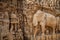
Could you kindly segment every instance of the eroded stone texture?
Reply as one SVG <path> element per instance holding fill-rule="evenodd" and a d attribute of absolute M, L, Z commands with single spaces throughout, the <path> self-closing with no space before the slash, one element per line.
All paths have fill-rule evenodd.
<path fill-rule="evenodd" d="M 37 39 L 37 40 L 40 40 L 40 35 L 42 34 L 40 32 L 41 31 L 41 28 L 39 27 L 39 24 L 38 24 L 38 27 L 34 27 L 32 22 L 33 22 L 33 16 L 36 13 L 36 11 L 41 10 L 45 12 L 47 12 L 55 16 L 56 14 L 55 13 L 57 13 L 58 15 L 57 16 L 59 16 L 59 13 L 54 10 L 60 11 L 59 7 L 60 8 L 60 4 L 59 3 L 60 3 L 60 1 L 59 0 L 24 0 L 22 1 L 22 0 L 3 0 L 3 1 L 1 0 L 1 3 L 0 3 L 0 26 L 1 26 L 1 30 L 2 30 L 2 37 L 5 37 L 6 35 L 10 35 L 8 37 L 4 38 L 4 40 L 6 39 L 8 39 L 8 40 L 13 40 L 13 39 L 16 39 L 16 40 L 24 40 L 25 39 L 25 40 L 36 40 Z M 34 35 L 36 31 L 37 31 L 37 35 L 36 38 L 34 38 Z M 47 28 L 51 30 L 50 28 Z M 53 10 L 52 12 L 51 10 Z M 60 30 L 60 28 L 58 28 Z M 60 26 L 60 24 L 59 25 Z M 6 4 L 5 4 L 6 3 Z M 3 4 L 3 5 L 2 5 Z M 39 30 L 38 29 L 39 29 Z M 35 31 L 36 30 L 36 31 Z M 38 30 L 38 31 L 37 30 Z M 0 31 L 1 32 L 1 31 Z M 47 32 L 48 32 L 48 31 Z M 39 36 L 39 37 L 38 36 Z M 51 40 L 52 40 L 52 39 Z"/>

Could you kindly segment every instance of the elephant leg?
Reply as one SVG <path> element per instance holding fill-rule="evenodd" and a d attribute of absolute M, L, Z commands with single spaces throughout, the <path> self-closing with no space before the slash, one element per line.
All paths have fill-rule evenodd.
<path fill-rule="evenodd" d="M 53 40 L 55 40 L 56 37 L 55 32 L 55 25 L 53 28 Z"/>
<path fill-rule="evenodd" d="M 42 23 L 41 25 L 42 31 L 42 35 L 44 35 L 45 29 L 45 23 Z"/>
<path fill-rule="evenodd" d="M 53 34 L 55 34 L 55 26 L 53 29 Z"/>
<path fill-rule="evenodd" d="M 34 31 L 34 40 L 36 40 L 36 35 L 38 30 L 37 27 L 36 27 Z"/>
<path fill-rule="evenodd" d="M 42 40 L 44 40 L 45 32 L 44 34 L 45 30 L 45 23 L 43 23 L 41 24 L 42 32 Z"/>

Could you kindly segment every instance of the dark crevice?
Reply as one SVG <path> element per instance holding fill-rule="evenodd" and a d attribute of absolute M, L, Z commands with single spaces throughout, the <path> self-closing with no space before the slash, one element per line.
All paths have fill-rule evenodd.
<path fill-rule="evenodd" d="M 19 4 L 18 2 L 19 6 L 18 4 L 17 7 L 20 6 L 19 11 L 17 9 L 17 12 L 21 11 L 20 12 L 22 16 L 21 20 L 22 24 L 21 22 L 21 27 L 23 34 L 23 40 L 28 40 L 26 36 L 25 35 L 24 26 L 25 28 L 24 17 L 25 17 L 23 11 L 23 0 L 17 0 L 21 3 Z"/>

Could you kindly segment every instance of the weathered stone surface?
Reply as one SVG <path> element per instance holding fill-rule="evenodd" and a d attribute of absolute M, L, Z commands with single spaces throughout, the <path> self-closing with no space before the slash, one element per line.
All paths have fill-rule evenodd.
<path fill-rule="evenodd" d="M 44 37 L 45 40 L 45 38 L 46 37 L 42 36 L 41 35 L 42 31 L 41 33 L 42 29 L 41 31 L 42 28 L 40 28 L 39 23 L 37 27 L 34 27 L 32 21 L 33 23 L 33 15 L 39 10 L 43 10 L 41 11 L 46 12 L 52 14 L 52 15 L 60 17 L 60 11 L 59 13 L 60 9 L 60 0 L 1 0 L 0 5 L 0 26 L 2 27 L 0 27 L 2 31 L 2 33 L 0 30 L 0 34 L 3 34 L 0 36 L 4 37 L 2 39 L 4 38 L 4 40 L 6 39 L 11 40 L 15 39 L 16 40 L 43 40 L 43 38 L 41 37 Z M 60 21 L 56 22 L 59 24 L 56 30 L 58 30 L 59 29 L 60 31 Z M 47 32 L 52 30 L 52 28 L 46 28 L 47 35 L 49 33 Z M 36 37 L 34 37 L 34 35 L 37 31 Z M 46 38 L 48 40 L 48 36 Z M 50 39 L 52 40 L 51 37 Z M 53 34 L 52 36 L 54 36 Z M 60 20 L 60 19 L 59 18 L 59 20 Z M 38 29 L 39 29 L 39 30 L 38 31 Z M 49 29 L 50 29 L 51 30 L 49 30 Z M 35 32 L 35 30 L 36 30 L 36 31 Z M 10 36 L 7 36 L 8 35 Z M 5 37 L 6 36 L 8 37 Z"/>

